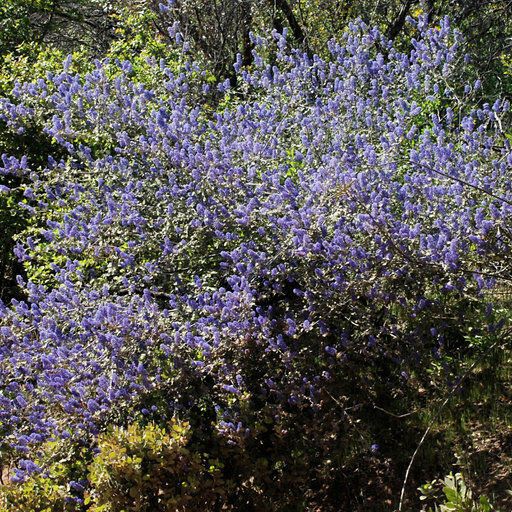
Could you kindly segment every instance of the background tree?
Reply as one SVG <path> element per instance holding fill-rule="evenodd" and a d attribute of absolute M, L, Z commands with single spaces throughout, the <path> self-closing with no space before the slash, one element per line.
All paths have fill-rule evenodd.
<path fill-rule="evenodd" d="M 66 52 L 70 52 L 82 47 L 86 47 L 94 54 L 99 55 L 106 50 L 113 35 L 114 26 L 111 14 L 115 4 L 109 0 L 6 0 L 0 8 L 1 15 L 0 28 L 0 53 L 15 51 L 23 43 L 37 43 L 54 46 Z"/>

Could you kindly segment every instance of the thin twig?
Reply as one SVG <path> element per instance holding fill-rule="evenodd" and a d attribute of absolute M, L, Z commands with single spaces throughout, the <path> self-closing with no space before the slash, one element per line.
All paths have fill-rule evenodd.
<path fill-rule="evenodd" d="M 421 411 L 423 409 L 419 408 L 414 410 L 410 412 L 398 415 L 396 414 L 386 410 L 374 404 L 373 403 L 373 408 L 382 412 L 390 416 L 395 418 L 400 419 L 413 415 Z"/>

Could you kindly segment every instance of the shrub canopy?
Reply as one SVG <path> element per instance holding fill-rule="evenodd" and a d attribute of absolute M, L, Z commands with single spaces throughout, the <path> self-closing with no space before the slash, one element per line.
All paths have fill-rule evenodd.
<path fill-rule="evenodd" d="M 145 417 L 164 419 L 177 416 L 189 421 L 203 439 L 221 439 L 229 448 L 267 453 L 299 443 L 301 451 L 288 456 L 326 461 L 317 445 L 335 437 L 336 450 L 347 450 L 351 418 L 332 411 L 339 404 L 355 407 L 362 395 L 369 404 L 418 382 L 428 385 L 428 367 L 456 345 L 468 351 L 470 338 L 486 332 L 489 346 L 499 334 L 500 324 L 484 294 L 504 281 L 510 256 L 511 150 L 501 124 L 509 103 L 478 104 L 479 82 L 460 88 L 458 38 L 446 19 L 434 29 L 423 18 L 408 21 L 416 34 L 408 54 L 398 50 L 382 33 L 355 21 L 340 42 L 331 41 L 326 59 L 289 48 L 285 36 L 275 33 L 269 41 L 254 37 L 254 67 L 246 69 L 237 61 L 238 88 L 232 90 L 228 80 L 213 91 L 208 75 L 189 59 L 185 43 L 181 60 L 170 67 L 163 61 L 151 69 L 161 79 L 152 90 L 135 80 L 130 63 L 99 62 L 89 74 L 74 74 L 67 58 L 62 71 L 33 83 L 17 84 L 10 99 L 0 100 L 0 121 L 15 135 L 34 130 L 51 138 L 44 165 L 35 166 L 29 156 L 2 155 L 3 194 L 23 194 L 23 206 L 34 219 L 15 249 L 28 274 L 25 299 L 0 306 L 0 429 L 5 447 L 19 459 L 15 480 L 42 469 L 29 459 L 34 447 L 52 438 L 92 438 L 114 423 L 120 425 Z M 365 433 L 362 442 L 368 450 L 374 441 Z M 263 440 L 270 430 L 275 440 Z"/>

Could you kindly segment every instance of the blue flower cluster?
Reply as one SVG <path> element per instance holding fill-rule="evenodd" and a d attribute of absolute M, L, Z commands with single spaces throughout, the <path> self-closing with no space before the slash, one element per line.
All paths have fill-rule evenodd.
<path fill-rule="evenodd" d="M 512 151 L 501 126 L 509 106 L 505 101 L 469 107 L 478 93 L 479 81 L 460 90 L 453 78 L 458 68 L 457 34 L 446 20 L 433 29 L 422 19 L 409 22 L 416 35 L 409 53 L 400 51 L 378 31 L 360 22 L 351 24 L 342 42 L 330 42 L 328 58 L 310 57 L 289 47 L 283 34 L 267 41 L 254 36 L 254 66 L 247 70 L 237 65 L 238 89 L 225 82 L 215 92 L 198 65 L 184 60 L 179 69 L 154 65 L 165 78 L 155 91 L 133 81 L 130 64 L 122 64 L 113 76 L 107 63 L 98 62 L 95 70 L 85 75 L 71 74 L 68 60 L 61 73 L 33 83 L 17 85 L 10 100 L 0 99 L 0 120 L 17 133 L 36 127 L 54 140 L 54 149 L 45 168 L 33 168 L 30 158 L 1 155 L 0 174 L 24 177 L 24 205 L 36 221 L 19 243 L 15 252 L 29 269 L 46 267 L 45 278 L 20 281 L 27 299 L 0 305 L 0 429 L 7 444 L 19 453 L 18 479 L 39 468 L 26 460 L 32 447 L 50 438 L 94 436 L 107 425 L 143 414 L 184 415 L 206 395 L 213 410 L 216 431 L 236 445 L 252 434 L 246 410 L 266 400 L 275 415 L 291 409 L 318 411 L 326 385 L 342 377 L 353 356 L 390 358 L 400 376 L 443 349 L 446 311 L 455 300 L 476 298 L 509 276 Z"/>

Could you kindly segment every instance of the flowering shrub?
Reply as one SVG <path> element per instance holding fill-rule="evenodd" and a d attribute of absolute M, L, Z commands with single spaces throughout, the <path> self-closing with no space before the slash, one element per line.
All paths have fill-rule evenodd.
<path fill-rule="evenodd" d="M 0 511 L 14 510 L 22 512 L 34 511 L 43 512 L 64 511 L 68 512 L 76 511 L 83 499 L 78 497 L 83 495 L 89 455 L 85 447 L 59 440 L 44 443 L 38 447 L 38 453 L 31 454 L 34 459 L 32 463 L 45 468 L 45 472 L 34 472 L 21 483 L 11 485 L 4 480 L 0 486 Z M 22 464 L 26 467 L 29 462 L 25 460 Z"/>
<path fill-rule="evenodd" d="M 227 82 L 213 92 L 205 73 L 188 61 L 177 72 L 162 62 L 158 71 L 166 78 L 156 92 L 132 81 L 129 62 L 111 79 L 102 62 L 88 75 L 72 74 L 67 61 L 62 72 L 35 83 L 17 85 L 10 100 L 0 100 L 0 120 L 18 134 L 36 125 L 59 146 L 60 156 L 48 154 L 47 165 L 35 168 L 29 159 L 2 155 L 2 175 L 26 177 L 23 205 L 35 220 L 15 251 L 27 270 L 26 300 L 0 305 L 0 427 L 6 451 L 21 462 L 12 477 L 14 482 L 45 469 L 26 461 L 34 447 L 51 438 L 94 438 L 108 426 L 150 418 L 163 422 L 176 415 L 190 421 L 198 446 L 232 455 L 225 477 L 243 483 L 233 493 L 272 511 L 280 503 L 311 503 L 339 487 L 343 464 L 351 465 L 353 451 L 363 458 L 378 450 L 372 438 L 373 407 L 428 384 L 427 368 L 443 355 L 470 349 L 470 337 L 485 335 L 485 343 L 494 343 L 501 325 L 483 293 L 507 279 L 512 194 L 509 176 L 512 154 L 501 125 L 508 103 L 468 107 L 480 84 L 469 84 L 462 93 L 450 80 L 458 65 L 457 36 L 446 19 L 435 29 L 418 20 L 410 54 L 401 53 L 378 30 L 353 22 L 341 43 L 331 42 L 327 60 L 288 48 L 285 37 L 275 33 L 273 42 L 254 37 L 255 63 L 250 71 L 235 64 L 241 86 L 233 92 Z M 295 484 L 309 490 L 302 497 L 293 492 Z"/>

